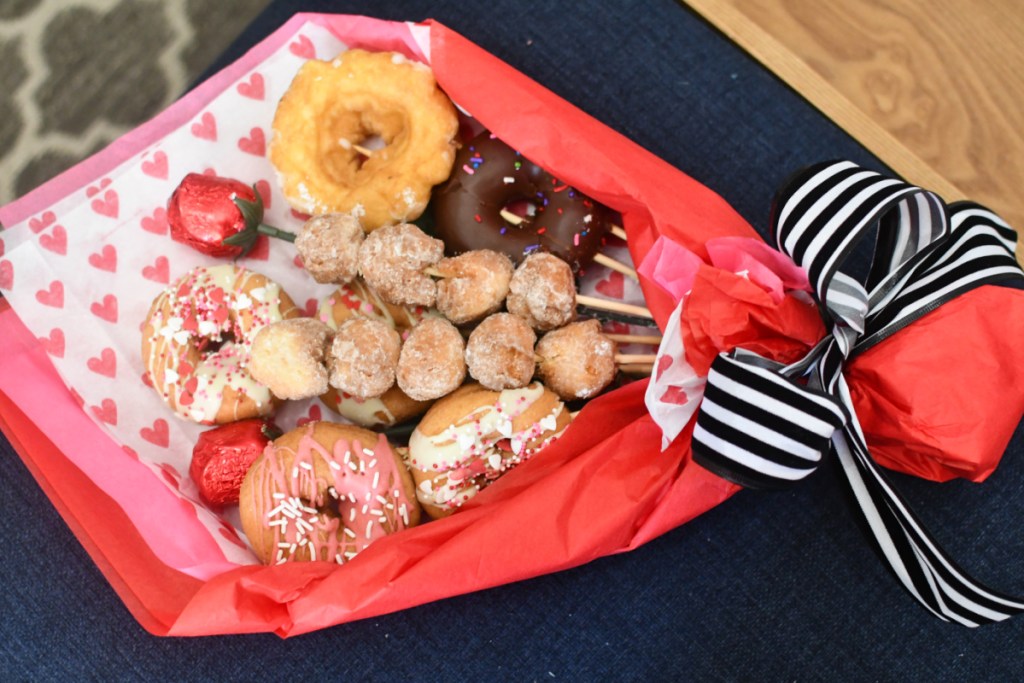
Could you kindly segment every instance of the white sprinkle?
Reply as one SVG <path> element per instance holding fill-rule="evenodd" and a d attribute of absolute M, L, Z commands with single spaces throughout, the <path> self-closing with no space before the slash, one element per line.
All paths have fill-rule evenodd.
<path fill-rule="evenodd" d="M 343 462 L 347 465 L 350 461 L 351 456 L 351 452 L 350 451 L 346 451 L 343 457 Z"/>
<path fill-rule="evenodd" d="M 305 462 L 301 462 L 299 466 L 307 470 L 312 471 L 313 467 L 311 463 L 307 462 L 303 461 Z"/>
<path fill-rule="evenodd" d="M 366 504 L 365 503 L 362 507 L 361 512 L 363 515 L 367 514 L 368 510 L 368 505 Z"/>
<path fill-rule="evenodd" d="M 293 479 L 298 477 L 299 473 L 299 469 L 296 465 L 294 468 L 293 466 L 292 477 Z"/>
<path fill-rule="evenodd" d="M 501 469 L 502 463 L 502 459 L 500 455 L 496 454 L 493 454 L 488 457 L 488 464 L 492 469 L 497 470 Z"/>
<path fill-rule="evenodd" d="M 364 454 L 368 456 L 372 456 L 374 455 L 374 451 L 365 448 L 363 449 L 362 449 Z"/>
<path fill-rule="evenodd" d="M 406 526 L 408 526 L 409 522 L 408 510 L 406 504 L 403 502 L 399 508 L 399 512 Z"/>
<path fill-rule="evenodd" d="M 277 544 L 277 547 L 286 549 L 290 547 L 290 544 L 286 542 L 282 542 Z"/>
<path fill-rule="evenodd" d="M 302 510 L 308 514 L 315 515 L 319 511 L 315 508 L 309 507 L 302 507 Z"/>
<path fill-rule="evenodd" d="M 348 495 L 348 499 L 351 503 L 355 504 L 357 501 L 356 497 L 354 493 L 355 492 L 350 491 Z"/>
<path fill-rule="evenodd" d="M 515 181 L 513 177 L 507 176 L 503 178 L 503 183 L 506 184 L 513 184 Z"/>
<path fill-rule="evenodd" d="M 341 466 L 337 462 L 332 460 L 331 462 L 330 460 L 330 467 L 336 470 L 341 470 Z"/>
<path fill-rule="evenodd" d="M 272 497 L 276 500 L 280 500 L 285 498 L 286 497 L 285 493 L 277 492 L 272 494 Z"/>
<path fill-rule="evenodd" d="M 374 469 L 376 467 L 377 463 L 377 458 L 376 460 L 375 458 L 370 461 L 368 466 L 370 469 Z"/>
<path fill-rule="evenodd" d="M 291 543 L 293 544 L 290 544 L 289 553 L 290 555 L 294 554 L 295 550 L 296 550 L 297 546 L 295 543 Z"/>
<path fill-rule="evenodd" d="M 356 538 L 356 535 L 354 531 L 350 528 L 345 526 L 344 531 L 345 535 L 346 535 L 352 538 Z"/>
<path fill-rule="evenodd" d="M 336 554 L 334 559 L 337 564 L 343 564 L 344 562 L 342 555 L 339 553 L 337 554 Z"/>
<path fill-rule="evenodd" d="M 510 443 L 513 453 L 519 454 L 522 450 L 524 445 L 523 441 L 518 438 L 512 438 Z"/>
<path fill-rule="evenodd" d="M 358 467 L 356 466 L 354 462 L 348 461 L 347 464 L 352 471 L 356 472 L 358 471 Z"/>
<path fill-rule="evenodd" d="M 366 538 L 368 539 L 372 538 L 372 535 L 373 521 L 371 520 L 367 522 L 366 533 Z"/>
<path fill-rule="evenodd" d="M 346 559 L 349 560 L 353 559 L 356 555 L 357 553 L 354 551 L 347 551 L 345 554 Z"/>
<path fill-rule="evenodd" d="M 355 508 L 353 507 L 354 508 L 350 508 L 350 512 L 349 519 L 350 517 L 350 522 L 354 522 L 356 519 L 357 513 Z"/>
<path fill-rule="evenodd" d="M 308 538 L 304 537 L 298 542 L 299 547 L 306 545 L 308 542 Z"/>
<path fill-rule="evenodd" d="M 593 218 L 592 214 L 588 214 L 583 218 L 583 222 L 588 224 L 592 222 Z"/>
<path fill-rule="evenodd" d="M 376 495 L 376 500 L 382 504 L 385 505 L 387 504 L 387 499 L 380 495 Z"/>
<path fill-rule="evenodd" d="M 365 473 L 365 462 L 361 460 L 359 464 L 359 472 L 361 473 Z"/>
<path fill-rule="evenodd" d="M 376 471 L 373 478 L 372 487 L 375 491 L 378 488 L 380 476 L 380 472 Z"/>
<path fill-rule="evenodd" d="M 276 520 L 268 523 L 268 526 L 281 526 L 282 528 L 287 527 L 288 521 L 287 519 L 279 519 L 281 520 Z"/>

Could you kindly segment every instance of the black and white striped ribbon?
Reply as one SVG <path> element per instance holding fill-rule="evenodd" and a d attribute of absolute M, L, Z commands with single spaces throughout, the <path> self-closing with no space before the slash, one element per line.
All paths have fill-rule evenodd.
<path fill-rule="evenodd" d="M 1024 610 L 1024 602 L 992 591 L 968 576 L 939 547 L 870 456 L 842 372 L 847 361 L 960 294 L 987 283 L 1024 289 L 1024 274 L 1014 257 L 1016 233 L 994 213 L 972 202 L 947 205 L 935 194 L 844 161 L 815 165 L 797 176 L 776 196 L 772 228 L 777 247 L 805 269 L 830 333 L 802 360 L 787 367 L 740 349 L 722 354 L 713 362 L 692 439 L 694 460 L 715 473 L 748 487 L 775 488 L 791 485 L 812 473 L 831 450 L 835 452 L 863 517 L 883 557 L 906 589 L 935 616 L 971 627 L 1008 618 Z M 864 285 L 839 270 L 856 243 L 877 229 L 875 256 Z"/>

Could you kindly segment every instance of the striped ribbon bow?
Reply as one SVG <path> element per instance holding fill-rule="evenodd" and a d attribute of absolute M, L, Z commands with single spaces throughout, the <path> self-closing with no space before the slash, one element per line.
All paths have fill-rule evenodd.
<path fill-rule="evenodd" d="M 978 204 L 963 202 L 948 205 L 932 193 L 844 161 L 816 165 L 799 174 L 776 196 L 771 230 L 776 246 L 806 270 L 829 334 L 801 360 L 787 367 L 741 349 L 721 354 L 712 364 L 692 439 L 693 458 L 706 468 L 743 486 L 774 489 L 792 484 L 810 475 L 830 450 L 834 450 L 860 510 L 888 564 L 907 590 L 937 617 L 971 627 L 1002 620 L 1024 610 L 1024 602 L 992 591 L 971 578 L 939 547 L 869 455 L 842 371 L 845 363 L 956 296 L 981 285 L 994 284 L 1024 288 L 1024 274 L 1013 256 L 1017 234 L 998 216 Z M 864 285 L 839 269 L 854 244 L 877 228 L 875 255 Z"/>

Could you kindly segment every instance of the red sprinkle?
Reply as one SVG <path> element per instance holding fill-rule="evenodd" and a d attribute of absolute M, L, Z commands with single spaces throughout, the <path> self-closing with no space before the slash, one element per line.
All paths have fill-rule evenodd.
<path fill-rule="evenodd" d="M 477 223 L 482 223 L 482 219 L 480 215 L 475 213 L 474 218 Z"/>

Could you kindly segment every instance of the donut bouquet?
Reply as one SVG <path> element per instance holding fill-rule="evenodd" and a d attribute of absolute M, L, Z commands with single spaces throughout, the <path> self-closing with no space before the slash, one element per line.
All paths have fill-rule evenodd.
<path fill-rule="evenodd" d="M 666 444 L 644 396 L 687 364 L 655 354 L 663 337 L 680 326 L 671 278 L 686 270 L 693 309 L 681 334 L 707 358 L 740 341 L 780 360 L 806 352 L 822 334 L 820 317 L 790 277 L 776 295 L 750 289 L 783 267 L 743 260 L 757 250 L 733 250 L 734 266 L 716 265 L 721 239 L 754 242 L 755 232 L 717 195 L 443 26 L 326 15 L 298 15 L 249 53 L 139 130 L 0 213 L 0 288 L 18 316 L 0 314 L 15 353 L 0 360 L 0 399 L 14 401 L 22 421 L 2 402 L 0 408 L 59 507 L 140 623 L 154 633 L 181 635 L 262 631 L 291 635 L 547 573 L 637 547 L 724 501 L 740 487 L 691 462 L 689 422 Z M 684 409 L 690 395 L 677 386 L 658 391 L 662 403 Z M 666 239 L 697 261 L 664 258 Z"/>

